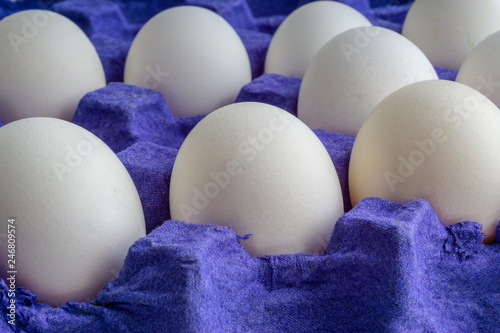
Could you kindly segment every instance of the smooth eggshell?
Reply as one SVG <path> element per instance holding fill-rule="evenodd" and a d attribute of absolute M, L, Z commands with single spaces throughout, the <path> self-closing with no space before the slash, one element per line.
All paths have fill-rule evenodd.
<path fill-rule="evenodd" d="M 356 205 L 364 197 L 380 197 L 395 201 L 402 201 L 414 198 L 423 198 L 429 202 L 445 225 L 469 220 L 482 223 L 487 242 L 494 239 L 496 227 L 500 217 L 500 110 L 482 94 L 462 84 L 450 81 L 433 80 L 409 85 L 395 92 L 381 102 L 364 123 L 354 143 L 349 168 L 349 186 L 352 204 Z"/>
<path fill-rule="evenodd" d="M 367 26 L 371 26 L 371 22 L 360 13 L 354 9 L 340 2 L 328 1 L 316 1 L 300 7 L 290 14 L 279 27 L 275 33 L 271 42 L 266 56 L 265 67 L 265 73 L 274 73 L 302 78 L 309 64 L 315 55 L 330 39 L 343 32 L 354 27 Z"/>
<path fill-rule="evenodd" d="M 467 56 L 478 43 L 489 35 L 500 30 L 500 1 L 471 0 L 417 0 L 412 5 L 406 17 L 401 33 L 418 46 L 427 56 L 433 65 L 458 70 Z"/>
<path fill-rule="evenodd" d="M 423 53 L 412 43 L 404 37 L 388 29 L 377 27 L 361 27 L 348 30 L 331 39 L 318 53 L 307 70 L 301 86 L 298 101 L 298 117 L 312 128 L 321 128 L 329 131 L 352 135 L 356 135 L 363 122 L 376 105 L 391 93 L 404 86 L 415 82 L 432 79 L 437 79 L 437 75 L 433 67 Z"/>
<path fill-rule="evenodd" d="M 38 301 L 58 306 L 70 300 L 87 301 L 94 299 L 107 282 L 117 277 L 129 248 L 137 238 L 145 236 L 145 223 L 141 204 L 136 188 L 126 169 L 114 153 L 98 138 L 83 128 L 63 120 L 52 118 L 26 118 L 8 124 L 0 128 L 0 227 L 3 233 L 8 231 L 8 219 L 15 218 L 15 249 L 16 286 L 26 288 L 34 292 Z M 7 278 L 7 246 L 1 246 L 0 251 L 0 273 L 2 278 Z"/>
<path fill-rule="evenodd" d="M 81 29 L 74 23 L 62 15 L 50 11 L 40 10 L 28 10 L 16 13 L 7 17 L 0 21 L 0 118 L 5 123 L 28 117 L 54 117 L 67 120 L 71 120 L 80 100 L 86 93 L 106 86 L 105 76 L 101 61 L 93 45 Z"/>
<path fill-rule="evenodd" d="M 295 117 L 283 110 L 267 104 L 251 102 L 233 104 L 217 110 L 206 117 L 190 132 L 180 149 L 173 168 L 170 190 L 170 205 L 172 218 L 200 224 L 215 224 L 233 227 L 236 233 L 241 235 L 254 234 L 251 238 L 242 242 L 249 255 L 256 256 L 303 252 L 321 253 L 325 248 L 334 226 L 343 211 L 343 200 L 338 178 L 334 165 L 324 146 L 310 129 Z"/>
<path fill-rule="evenodd" d="M 473 50 L 463 63 L 456 77 L 456 81 L 471 87 L 479 91 L 495 103 L 496 107 L 500 107 L 500 69 L 499 65 L 500 53 L 500 31 L 491 35 L 479 43 Z"/>
<path fill-rule="evenodd" d="M 250 61 L 246 50 L 241 40 L 233 28 L 219 15 L 204 8 L 192 6 L 180 6 L 163 11 L 148 21 L 135 38 L 127 57 L 123 82 L 161 91 L 175 116 L 191 116 L 209 113 L 223 106 L 234 102 L 241 88 L 251 80 Z"/>

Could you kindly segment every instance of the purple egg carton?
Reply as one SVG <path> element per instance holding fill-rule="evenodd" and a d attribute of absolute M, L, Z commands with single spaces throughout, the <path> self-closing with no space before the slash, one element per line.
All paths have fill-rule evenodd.
<path fill-rule="evenodd" d="M 352 209 L 347 186 L 347 172 L 354 137 L 321 130 L 313 130 L 326 148 L 336 167 L 342 188 L 346 212 L 337 223 L 323 254 L 292 254 L 251 258 L 238 242 L 245 240 L 230 228 L 216 225 L 198 225 L 169 219 L 169 185 L 174 160 L 185 137 L 204 116 L 177 118 L 173 116 L 161 93 L 123 83 L 124 62 L 134 36 L 145 22 L 158 12 L 176 5 L 193 5 L 205 7 L 223 16 L 236 30 L 246 47 L 251 61 L 253 81 L 242 88 L 236 101 L 260 101 L 280 107 L 295 115 L 301 79 L 263 73 L 265 55 L 274 31 L 291 11 L 310 1 L 219 0 L 127 1 L 72 0 L 57 2 L 0 0 L 0 18 L 17 11 L 30 8 L 43 8 L 53 10 L 71 19 L 81 27 L 94 44 L 104 65 L 108 86 L 89 93 L 80 101 L 73 122 L 93 132 L 111 147 L 126 167 L 135 183 L 143 205 L 148 235 L 131 246 L 123 267 L 115 279 L 104 287 L 94 302 L 70 302 L 57 308 L 36 302 L 36 295 L 23 288 L 16 288 L 16 327 L 7 323 L 8 288 L 4 280 L 0 281 L 1 314 L 0 331 L 41 332 L 469 332 L 500 332 L 500 227 L 494 244 L 482 244 L 481 224 L 468 221 L 444 227 L 426 200 L 418 199 L 397 203 L 378 198 L 367 198 Z M 399 32 L 410 4 L 405 1 L 379 0 L 342 0 L 347 4 L 360 11 L 374 24 Z M 440 78 L 454 81 L 457 71 L 436 67 Z"/>

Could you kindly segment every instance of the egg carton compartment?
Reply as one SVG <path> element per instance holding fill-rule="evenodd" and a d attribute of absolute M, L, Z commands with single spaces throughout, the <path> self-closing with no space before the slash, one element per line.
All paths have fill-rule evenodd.
<path fill-rule="evenodd" d="M 313 130 L 327 150 L 337 170 L 343 194 L 345 213 L 337 223 L 323 254 L 291 254 L 251 258 L 240 244 L 247 236 L 236 234 L 231 228 L 215 225 L 199 225 L 170 219 L 169 184 L 175 158 L 183 141 L 191 130 L 204 116 L 174 117 L 160 92 L 123 83 L 124 63 L 133 38 L 145 22 L 158 12 L 176 5 L 193 5 L 207 8 L 221 14 L 236 30 L 248 52 L 251 62 L 253 80 L 242 88 L 235 102 L 254 101 L 275 105 L 295 115 L 301 79 L 263 72 L 266 52 L 274 32 L 291 11 L 310 1 L 219 0 L 127 1 L 70 0 L 58 2 L 0 0 L 0 18 L 20 10 L 31 8 L 50 9 L 71 19 L 86 33 L 96 48 L 103 64 L 108 86 L 86 94 L 80 101 L 72 122 L 89 130 L 103 140 L 117 155 L 129 172 L 137 188 L 144 210 L 148 235 L 138 240 L 130 248 L 122 270 L 102 290 L 95 301 L 85 302 L 71 301 L 57 308 L 37 302 L 35 293 L 23 288 L 16 288 L 16 327 L 8 324 L 9 289 L 5 280 L 0 280 L 1 312 L 0 330 L 26 332 L 462 332 L 500 332 L 500 223 L 493 244 L 482 244 L 481 224 L 468 221 L 444 227 L 427 200 L 415 199 L 404 202 L 393 202 L 378 198 L 366 198 L 353 208 L 349 199 L 347 174 L 354 137 L 318 129 Z M 374 24 L 400 32 L 410 1 L 364 0 L 343 0 L 342 2 L 358 10 Z M 436 66 L 436 71 L 441 79 L 454 80 L 458 71 Z"/>

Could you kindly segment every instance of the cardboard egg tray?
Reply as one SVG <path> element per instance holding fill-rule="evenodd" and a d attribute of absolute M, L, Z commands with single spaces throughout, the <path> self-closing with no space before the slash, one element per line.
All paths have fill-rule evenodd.
<path fill-rule="evenodd" d="M 378 198 L 367 198 L 352 209 L 347 186 L 347 171 L 354 137 L 322 130 L 314 130 L 330 155 L 339 175 L 346 213 L 339 220 L 323 253 L 250 257 L 240 244 L 243 239 L 230 228 L 215 225 L 199 225 L 169 219 L 169 185 L 174 160 L 185 137 L 204 116 L 175 118 L 161 93 L 123 83 L 123 69 L 128 50 L 134 37 L 145 22 L 160 11 L 176 5 L 202 6 L 218 13 L 233 26 L 245 45 L 251 61 L 253 81 L 242 88 L 236 101 L 258 101 L 278 106 L 296 115 L 300 79 L 276 74 L 263 74 L 265 55 L 273 33 L 290 12 L 309 1 L 219 0 L 126 1 L 72 0 L 57 2 L 0 0 L 0 17 L 29 8 L 49 9 L 68 17 L 81 27 L 95 46 L 103 64 L 108 84 L 105 88 L 88 93 L 79 103 L 73 122 L 95 133 L 116 153 L 129 172 L 138 190 L 144 210 L 148 235 L 131 246 L 122 269 L 102 290 L 96 299 L 88 302 L 70 302 L 57 308 L 37 302 L 34 292 L 18 287 L 16 291 L 16 326 L 7 323 L 8 287 L 4 280 L 0 281 L 0 331 L 43 332 L 500 332 L 500 231 L 494 244 L 482 244 L 481 224 L 468 221 L 444 227 L 427 201 L 419 199 L 402 202 L 393 202 Z M 405 1 L 369 0 L 342 0 L 364 14 L 373 24 L 400 32 L 410 4 Z M 440 79 L 454 80 L 457 71 L 436 67 Z"/>

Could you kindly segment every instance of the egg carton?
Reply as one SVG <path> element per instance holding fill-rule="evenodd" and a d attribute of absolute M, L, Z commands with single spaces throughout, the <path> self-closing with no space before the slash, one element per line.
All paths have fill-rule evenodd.
<path fill-rule="evenodd" d="M 69 18 L 79 25 L 95 46 L 103 64 L 108 85 L 83 97 L 72 121 L 96 134 L 115 152 L 129 172 L 138 190 L 144 210 L 148 235 L 131 246 L 122 269 L 102 290 L 96 299 L 88 302 L 71 301 L 59 307 L 38 303 L 35 294 L 23 288 L 16 288 L 16 326 L 7 324 L 8 288 L 4 280 L 0 281 L 1 315 L 0 330 L 28 332 L 465 332 L 500 332 L 500 227 L 493 245 L 482 244 L 481 224 L 467 221 L 449 226 L 443 225 L 427 201 L 415 199 L 404 202 L 393 202 L 378 198 L 366 198 L 352 209 L 347 186 L 347 171 L 354 137 L 322 130 L 313 130 L 330 154 L 339 176 L 346 212 L 337 223 L 323 254 L 291 254 L 251 258 L 239 243 L 246 240 L 229 228 L 216 225 L 198 225 L 170 219 L 169 184 L 175 157 L 185 137 L 204 116 L 177 118 L 173 116 L 161 93 L 123 83 L 124 62 L 133 38 L 144 23 L 156 13 L 173 6 L 183 4 L 201 6 L 219 13 L 234 27 L 244 43 L 251 61 L 253 81 L 242 88 L 236 100 L 270 103 L 296 115 L 300 79 L 274 74 L 263 74 L 265 55 L 273 33 L 291 11 L 310 1 L 219 0 L 125 1 L 72 0 L 57 2 L 0 0 L 0 18 L 23 9 L 40 8 L 53 10 Z M 399 32 L 410 4 L 406 1 L 366 0 L 343 0 L 349 5 L 361 12 L 374 24 Z M 454 80 L 458 71 L 435 67 L 440 79 Z"/>

